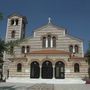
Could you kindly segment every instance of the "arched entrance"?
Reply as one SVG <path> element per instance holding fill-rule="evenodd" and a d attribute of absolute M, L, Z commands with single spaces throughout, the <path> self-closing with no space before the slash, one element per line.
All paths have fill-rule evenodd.
<path fill-rule="evenodd" d="M 39 78 L 40 76 L 40 70 L 39 63 L 36 61 L 35 61 L 31 63 L 31 72 L 30 77 L 33 78 Z"/>
<path fill-rule="evenodd" d="M 57 63 L 56 61 L 55 68 L 55 78 L 58 79 L 64 79 L 65 77 L 65 64 L 63 62 L 59 61 Z"/>
<path fill-rule="evenodd" d="M 45 61 L 44 63 L 43 61 L 42 68 L 42 78 L 45 79 L 52 79 L 53 77 L 53 70 L 52 63 L 49 61 Z"/>

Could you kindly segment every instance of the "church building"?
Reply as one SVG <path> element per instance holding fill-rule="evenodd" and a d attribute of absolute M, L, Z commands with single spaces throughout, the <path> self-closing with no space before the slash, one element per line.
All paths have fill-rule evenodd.
<path fill-rule="evenodd" d="M 26 33 L 26 27 L 27 21 L 26 17 L 15 13 L 8 16 L 6 35 L 6 39 L 5 40 L 6 42 L 20 39 L 25 39 L 24 41 L 20 43 L 21 44 L 15 47 L 11 47 L 12 52 L 13 54 L 11 55 L 7 53 L 4 53 L 4 56 L 3 75 L 7 82 L 35 82 L 36 80 L 37 84 L 39 82 L 45 83 L 46 82 L 52 82 L 54 81 L 60 83 L 63 79 L 63 81 L 67 80 L 69 82 L 68 80 L 81 80 L 86 77 L 88 77 L 88 63 L 85 61 L 84 56 L 83 44 L 83 40 L 82 40 L 71 35 L 68 34 L 70 33 L 67 33 L 66 29 L 62 27 L 60 27 L 52 23 L 51 19 L 49 17 L 47 24 L 44 25 L 34 30 L 33 31 L 32 35 L 29 37 L 25 37 Z"/>

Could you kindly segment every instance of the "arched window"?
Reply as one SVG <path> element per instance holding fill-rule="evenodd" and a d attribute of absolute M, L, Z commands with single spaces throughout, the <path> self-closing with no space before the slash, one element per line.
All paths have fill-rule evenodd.
<path fill-rule="evenodd" d="M 74 72 L 79 72 L 80 70 L 79 69 L 79 65 L 80 64 L 76 63 L 74 65 Z"/>
<path fill-rule="evenodd" d="M 15 32 L 14 29 L 11 33 L 11 38 L 15 38 Z"/>
<path fill-rule="evenodd" d="M 30 77 L 33 78 L 39 78 L 40 74 L 40 70 L 39 63 L 36 61 L 35 61 L 31 63 L 31 70 Z"/>
<path fill-rule="evenodd" d="M 56 47 L 56 37 L 55 36 L 51 39 L 53 39 L 53 47 Z"/>
<path fill-rule="evenodd" d="M 30 51 L 30 46 L 25 47 L 27 48 L 27 53 L 31 52 Z"/>
<path fill-rule="evenodd" d="M 65 64 L 63 62 L 59 61 L 57 63 L 56 61 L 55 68 L 55 78 L 60 79 L 64 79 L 65 77 Z"/>
<path fill-rule="evenodd" d="M 11 20 L 11 25 L 14 25 L 14 19 Z"/>
<path fill-rule="evenodd" d="M 19 20 L 18 19 L 14 20 L 16 21 L 16 25 L 18 25 Z"/>
<path fill-rule="evenodd" d="M 22 46 L 21 51 L 23 53 L 25 53 L 25 46 Z"/>
<path fill-rule="evenodd" d="M 52 36 L 48 35 L 48 47 L 51 47 L 51 37 Z"/>
<path fill-rule="evenodd" d="M 73 53 L 73 46 L 71 44 L 69 47 L 69 52 Z"/>
<path fill-rule="evenodd" d="M 76 46 L 75 44 L 75 53 L 78 53 L 79 50 L 77 49 L 79 49 L 77 44 Z"/>
<path fill-rule="evenodd" d="M 52 79 L 53 77 L 53 70 L 52 63 L 49 61 L 45 61 L 44 63 L 43 61 L 42 68 L 42 78 L 47 79 Z"/>
<path fill-rule="evenodd" d="M 23 64 L 19 63 L 17 65 L 17 72 L 22 72 L 22 65 Z"/>
<path fill-rule="evenodd" d="M 42 47 L 46 47 L 46 37 L 43 37 L 42 46 Z"/>

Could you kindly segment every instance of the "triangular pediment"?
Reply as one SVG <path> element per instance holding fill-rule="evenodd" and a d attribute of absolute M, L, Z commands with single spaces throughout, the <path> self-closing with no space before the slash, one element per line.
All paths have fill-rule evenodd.
<path fill-rule="evenodd" d="M 34 30 L 34 31 L 38 31 L 43 30 L 49 28 L 50 30 L 54 29 L 61 30 L 65 30 L 65 28 L 61 27 L 58 26 L 52 23 L 47 23 L 49 24 L 46 24 Z"/>

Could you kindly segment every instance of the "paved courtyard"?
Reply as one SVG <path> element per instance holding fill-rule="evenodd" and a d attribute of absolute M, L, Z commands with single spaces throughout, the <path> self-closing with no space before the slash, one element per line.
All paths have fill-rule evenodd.
<path fill-rule="evenodd" d="M 22 83 L 0 83 L 0 90 L 90 90 L 90 85 L 88 84 L 89 85 L 83 84 L 55 84 L 57 85 L 53 84 L 28 84 L 30 83 L 26 84 L 27 83 L 23 84 L 25 83 L 20 84 Z"/>

